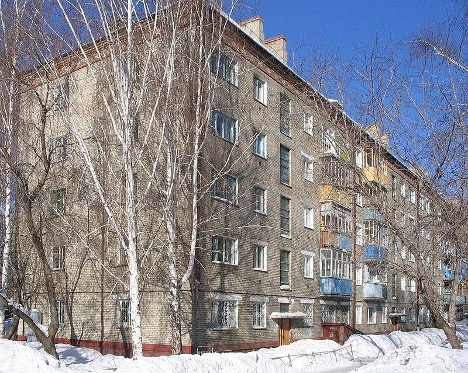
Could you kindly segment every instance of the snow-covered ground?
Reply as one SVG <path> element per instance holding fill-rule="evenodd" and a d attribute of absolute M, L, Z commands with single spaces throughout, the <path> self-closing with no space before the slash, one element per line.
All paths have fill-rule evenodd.
<path fill-rule="evenodd" d="M 385 373 L 390 372 L 468 372 L 468 325 L 457 325 L 458 333 L 465 346 L 465 350 L 453 350 L 449 348 L 444 334 L 441 330 L 429 328 L 418 332 L 394 332 L 388 335 L 354 335 L 342 346 L 330 340 L 301 340 L 285 346 L 246 353 L 208 353 L 201 355 L 187 355 L 152 358 L 143 358 L 136 361 L 113 355 L 103 355 L 93 350 L 65 345 L 57 345 L 60 361 L 55 360 L 44 352 L 38 343 L 28 343 L 0 340 L 0 373 L 33 372 L 43 373 L 68 372 L 91 372 L 96 373 L 113 371 L 130 373 L 134 372 L 141 373 L 151 372 L 178 373 L 188 372 L 207 373 L 221 372 L 225 373 L 254 372 L 282 373 L 301 372 L 348 372 L 348 371 Z"/>

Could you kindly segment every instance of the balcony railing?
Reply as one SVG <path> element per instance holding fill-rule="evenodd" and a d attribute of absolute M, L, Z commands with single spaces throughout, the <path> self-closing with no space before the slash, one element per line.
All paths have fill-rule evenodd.
<path fill-rule="evenodd" d="M 387 259 L 387 252 L 385 248 L 381 246 L 374 244 L 370 244 L 365 247 L 364 254 L 364 260 L 371 261 L 371 260 L 386 261 Z"/>
<path fill-rule="evenodd" d="M 387 299 L 387 286 L 383 284 L 375 283 L 365 283 L 363 286 L 363 298 L 366 299 Z"/>
<path fill-rule="evenodd" d="M 363 220 L 373 220 L 381 222 L 383 219 L 382 215 L 380 213 L 376 207 L 364 207 L 362 210 L 362 216 Z"/>
<path fill-rule="evenodd" d="M 322 228 L 320 235 L 320 243 L 321 247 L 335 247 L 347 251 L 351 251 L 353 243 L 352 237 L 346 234 L 334 231 L 333 229 Z"/>
<path fill-rule="evenodd" d="M 365 182 L 374 182 L 379 184 L 387 188 L 388 186 L 388 175 L 387 175 L 378 168 L 376 167 L 364 167 L 363 170 L 363 178 Z"/>
<path fill-rule="evenodd" d="M 444 265 L 443 270 L 443 279 L 446 281 L 450 281 L 454 280 L 454 277 L 455 271 L 448 266 L 449 265 Z"/>
<path fill-rule="evenodd" d="M 352 287 L 350 279 L 346 279 L 331 277 L 320 277 L 320 295 L 335 296 L 351 296 L 351 287 Z"/>

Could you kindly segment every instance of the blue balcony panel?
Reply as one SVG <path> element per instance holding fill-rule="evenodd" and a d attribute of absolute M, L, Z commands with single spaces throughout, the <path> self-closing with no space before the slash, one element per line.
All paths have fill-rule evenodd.
<path fill-rule="evenodd" d="M 467 296 L 457 296 L 456 299 L 456 305 L 459 306 L 467 304 L 468 298 Z"/>
<path fill-rule="evenodd" d="M 352 285 L 350 279 L 346 279 L 331 277 L 320 277 L 320 294 L 322 295 L 347 296 L 351 296 L 351 291 Z"/>
<path fill-rule="evenodd" d="M 364 207 L 362 210 L 362 215 L 364 220 L 369 220 L 382 221 L 383 219 L 382 215 L 380 213 L 376 207 Z"/>
<path fill-rule="evenodd" d="M 383 284 L 373 283 L 365 283 L 363 286 L 363 298 L 366 299 L 387 299 L 387 286 Z"/>
<path fill-rule="evenodd" d="M 370 244 L 365 247 L 364 256 L 364 260 L 378 260 L 383 261 L 387 260 L 387 252 L 385 248 L 375 244 Z"/>
<path fill-rule="evenodd" d="M 444 264 L 443 269 L 443 276 L 444 280 L 449 281 L 455 280 L 454 279 L 455 272 L 454 270 L 450 268 L 448 264 Z"/>
<path fill-rule="evenodd" d="M 352 237 L 346 234 L 341 233 L 340 236 L 340 249 L 347 251 L 352 251 L 353 243 Z"/>

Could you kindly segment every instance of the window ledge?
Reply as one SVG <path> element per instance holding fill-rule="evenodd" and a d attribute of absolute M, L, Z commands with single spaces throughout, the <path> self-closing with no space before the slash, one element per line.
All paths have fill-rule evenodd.
<path fill-rule="evenodd" d="M 280 290 L 291 290 L 291 289 L 290 285 L 280 285 Z"/>
<path fill-rule="evenodd" d="M 254 212 L 260 215 L 267 216 L 267 212 L 263 212 L 258 210 L 254 210 Z"/>
<path fill-rule="evenodd" d="M 268 269 L 257 268 L 253 268 L 254 271 L 263 272 L 265 272 L 266 274 L 267 270 Z"/>
<path fill-rule="evenodd" d="M 253 329 L 256 330 L 266 330 L 267 329 L 266 326 L 259 327 L 253 326 Z"/>
<path fill-rule="evenodd" d="M 223 331 L 232 330 L 236 330 L 239 328 L 237 327 L 214 327 L 210 329 L 213 331 Z"/>
<path fill-rule="evenodd" d="M 282 238 L 291 239 L 291 235 L 281 234 L 280 235 Z"/>
<path fill-rule="evenodd" d="M 267 160 L 267 157 L 257 153 L 253 152 L 252 153 L 252 154 L 264 160 Z"/>
<path fill-rule="evenodd" d="M 226 203 L 232 205 L 236 207 L 238 207 L 238 202 L 234 202 L 221 197 L 216 196 L 212 196 L 212 198 L 220 202 Z"/>

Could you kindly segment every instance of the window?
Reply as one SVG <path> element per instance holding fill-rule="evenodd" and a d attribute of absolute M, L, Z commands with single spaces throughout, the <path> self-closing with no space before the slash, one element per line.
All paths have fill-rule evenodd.
<path fill-rule="evenodd" d="M 52 151 L 51 161 L 53 162 L 57 162 L 64 161 L 66 158 L 67 154 L 66 149 L 67 151 L 67 138 L 66 136 L 62 136 L 57 138 L 54 140 L 54 147 Z"/>
<path fill-rule="evenodd" d="M 55 190 L 51 192 L 50 197 L 50 215 L 53 217 L 59 216 L 64 214 L 65 210 L 65 200 L 66 190 L 65 188 L 61 188 Z"/>
<path fill-rule="evenodd" d="M 303 305 L 303 309 L 306 316 L 304 318 L 304 324 L 308 326 L 312 326 L 313 324 L 313 304 L 311 303 L 304 303 Z"/>
<path fill-rule="evenodd" d="M 262 133 L 257 133 L 254 139 L 253 146 L 253 152 L 254 154 L 266 159 L 267 155 L 267 139 L 266 134 Z"/>
<path fill-rule="evenodd" d="M 355 319 L 356 324 L 358 325 L 362 324 L 362 304 L 357 302 L 355 312 L 356 312 Z"/>
<path fill-rule="evenodd" d="M 267 104 L 267 87 L 266 82 L 265 82 L 258 77 L 254 75 L 253 84 L 253 98 L 265 105 Z"/>
<path fill-rule="evenodd" d="M 218 263 L 222 263 L 234 265 L 238 265 L 238 240 L 233 238 L 226 237 L 220 236 L 214 236 L 212 239 L 212 262 Z"/>
<path fill-rule="evenodd" d="M 282 94 L 280 94 L 280 132 L 288 136 L 290 136 L 290 106 L 291 104 L 289 99 L 286 95 Z"/>
<path fill-rule="evenodd" d="M 212 110 L 212 129 L 214 134 L 232 143 L 237 143 L 237 126 L 238 128 L 237 120 L 224 114 L 217 110 Z"/>
<path fill-rule="evenodd" d="M 68 80 L 63 80 L 65 81 L 58 82 L 55 86 L 52 91 L 52 95 L 53 109 L 55 110 L 59 110 L 64 108 L 67 107 L 68 103 L 68 97 L 69 93 L 68 86 Z"/>
<path fill-rule="evenodd" d="M 304 179 L 313 182 L 314 164 L 313 158 L 307 154 L 303 153 L 302 155 L 304 167 Z"/>
<path fill-rule="evenodd" d="M 266 303 L 264 302 L 260 302 L 256 303 L 253 303 L 253 328 L 259 329 L 260 328 L 266 328 Z"/>
<path fill-rule="evenodd" d="M 392 174 L 391 177 L 391 192 L 392 198 L 396 199 L 396 179 L 395 175 Z"/>
<path fill-rule="evenodd" d="M 280 182 L 289 185 L 290 183 L 290 149 L 282 145 L 280 145 Z"/>
<path fill-rule="evenodd" d="M 355 153 L 356 165 L 357 167 L 362 168 L 363 166 L 363 153 L 361 148 L 358 148 Z"/>
<path fill-rule="evenodd" d="M 364 241 L 364 228 L 362 225 L 358 224 L 356 226 L 356 244 L 359 245 L 363 245 Z"/>
<path fill-rule="evenodd" d="M 362 207 L 363 203 L 362 195 L 361 193 L 357 193 L 356 196 L 356 205 Z"/>
<path fill-rule="evenodd" d="M 216 301 L 213 303 L 212 316 L 212 327 L 215 329 L 233 329 L 238 327 L 238 301 Z"/>
<path fill-rule="evenodd" d="M 253 188 L 254 209 L 254 211 L 262 214 L 266 214 L 267 212 L 266 197 L 266 190 L 260 187 L 257 186 Z"/>
<path fill-rule="evenodd" d="M 304 130 L 307 134 L 312 135 L 313 135 L 314 118 L 312 114 L 310 113 L 305 113 L 304 116 Z"/>
<path fill-rule="evenodd" d="M 237 178 L 228 174 L 226 174 L 219 177 L 214 181 L 213 188 L 213 197 L 232 203 L 237 204 L 238 191 L 238 187 Z"/>
<path fill-rule="evenodd" d="M 118 302 L 118 326 L 121 327 L 128 327 L 131 325 L 130 318 L 130 301 L 127 299 L 120 299 Z"/>
<path fill-rule="evenodd" d="M 363 269 L 362 265 L 358 265 L 356 269 L 356 285 L 362 285 L 363 283 Z"/>
<path fill-rule="evenodd" d="M 285 313 L 290 311 L 290 303 L 288 302 L 280 302 L 280 311 L 281 313 Z"/>
<path fill-rule="evenodd" d="M 416 191 L 414 190 L 410 190 L 410 201 L 412 204 L 416 204 Z"/>
<path fill-rule="evenodd" d="M 336 154 L 335 139 L 335 134 L 333 130 L 329 129 L 322 128 L 322 132 L 321 143 L 322 151 L 323 153 L 332 154 Z"/>
<path fill-rule="evenodd" d="M 375 324 L 376 322 L 376 307 L 374 306 L 368 306 L 367 311 L 367 323 L 370 324 Z"/>
<path fill-rule="evenodd" d="M 326 304 L 322 306 L 322 322 L 325 323 L 335 323 L 336 319 L 336 305 L 326 305 Z"/>
<path fill-rule="evenodd" d="M 313 266 L 314 262 L 313 259 L 313 255 L 308 254 L 304 254 L 304 277 L 307 278 L 313 278 Z"/>
<path fill-rule="evenodd" d="M 254 244 L 253 247 L 253 269 L 257 270 L 266 271 L 267 269 L 267 249 L 265 245 L 261 244 Z"/>
<path fill-rule="evenodd" d="M 281 250 L 280 253 L 280 287 L 285 287 L 289 288 L 290 282 L 290 258 L 291 254 L 289 251 Z"/>
<path fill-rule="evenodd" d="M 211 71 L 221 78 L 236 86 L 238 85 L 238 66 L 236 62 L 232 60 L 226 55 L 219 52 L 212 55 L 211 62 Z"/>
<path fill-rule="evenodd" d="M 349 324 L 350 310 L 350 306 L 348 305 L 342 305 L 341 308 L 341 320 L 340 320 L 342 323 Z"/>
<path fill-rule="evenodd" d="M 411 280 L 410 278 L 410 291 L 414 293 L 416 292 L 416 280 L 412 278 Z"/>
<path fill-rule="evenodd" d="M 364 150 L 364 156 L 365 166 L 368 167 L 375 167 L 375 164 L 374 151 L 372 148 L 368 148 Z"/>
<path fill-rule="evenodd" d="M 306 206 L 304 209 L 304 227 L 311 229 L 315 228 L 314 227 L 314 209 Z"/>
<path fill-rule="evenodd" d="M 322 249 L 320 252 L 320 269 L 321 277 L 328 277 L 345 278 L 349 279 L 351 274 L 350 267 L 351 269 L 351 256 L 349 252 L 345 252 L 340 250 L 326 249 Z"/>
<path fill-rule="evenodd" d="M 401 254 L 401 259 L 406 259 L 406 247 L 404 246 L 403 245 L 400 252 Z"/>
<path fill-rule="evenodd" d="M 404 276 L 402 276 L 400 280 L 400 287 L 401 291 L 406 291 L 406 277 Z"/>
<path fill-rule="evenodd" d="M 64 323 L 64 302 L 63 300 L 57 300 L 57 313 L 58 323 L 59 325 L 63 325 Z"/>
<path fill-rule="evenodd" d="M 401 184 L 400 189 L 400 193 L 401 197 L 405 198 L 406 194 L 406 184 L 402 183 L 404 184 Z"/>
<path fill-rule="evenodd" d="M 63 246 L 56 246 L 58 247 L 53 247 L 52 252 L 52 270 L 59 270 L 64 269 L 65 259 L 65 247 Z"/>
<path fill-rule="evenodd" d="M 281 235 L 286 237 L 290 237 L 290 199 L 286 197 L 282 196 L 280 198 L 280 233 Z"/>

